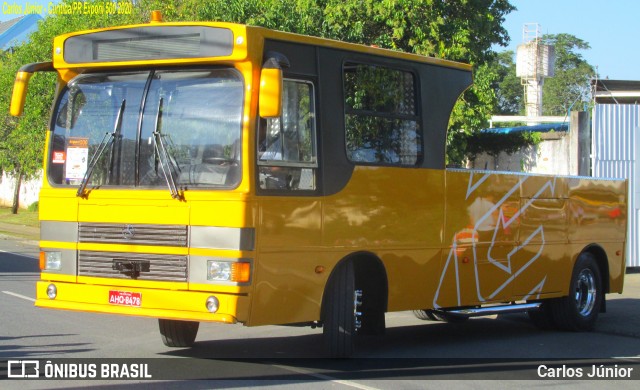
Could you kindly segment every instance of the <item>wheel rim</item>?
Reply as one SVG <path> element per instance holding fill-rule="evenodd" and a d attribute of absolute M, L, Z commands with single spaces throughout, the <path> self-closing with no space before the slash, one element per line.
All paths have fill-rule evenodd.
<path fill-rule="evenodd" d="M 362 290 L 355 290 L 354 293 L 354 328 L 356 332 L 361 328 L 362 324 L 361 319 L 362 313 L 360 312 L 360 308 L 362 304 L 362 297 L 363 293 Z"/>
<path fill-rule="evenodd" d="M 575 300 L 578 312 L 583 317 L 589 316 L 592 312 L 595 306 L 597 293 L 595 275 L 590 269 L 583 269 L 578 276 L 575 291 Z"/>

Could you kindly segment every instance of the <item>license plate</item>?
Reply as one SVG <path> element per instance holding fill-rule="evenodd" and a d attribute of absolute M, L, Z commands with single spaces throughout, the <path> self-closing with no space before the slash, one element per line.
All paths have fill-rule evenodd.
<path fill-rule="evenodd" d="M 124 291 L 118 291 L 111 290 L 109 293 L 109 304 L 118 305 L 138 307 L 142 306 L 141 305 L 141 293 L 130 292 Z"/>

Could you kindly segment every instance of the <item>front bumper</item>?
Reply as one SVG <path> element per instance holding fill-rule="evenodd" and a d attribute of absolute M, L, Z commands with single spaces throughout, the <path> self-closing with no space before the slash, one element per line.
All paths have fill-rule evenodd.
<path fill-rule="evenodd" d="M 146 288 L 83 284 L 62 282 L 38 281 L 36 285 L 36 299 L 35 306 L 56 309 L 103 313 L 205 322 L 235 323 L 242 319 L 247 319 L 249 308 L 249 296 L 237 294 L 171 290 Z M 140 306 L 132 306 L 109 304 L 110 291 L 122 291 L 141 294 Z M 219 308 L 216 313 L 210 313 L 206 307 L 206 299 L 211 296 L 215 296 L 219 301 Z M 50 284 L 54 284 L 57 289 L 57 295 L 54 299 L 50 299 L 47 294 L 47 289 Z"/>

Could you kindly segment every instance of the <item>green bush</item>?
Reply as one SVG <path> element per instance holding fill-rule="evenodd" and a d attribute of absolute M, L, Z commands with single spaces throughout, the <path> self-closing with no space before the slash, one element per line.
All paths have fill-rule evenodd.
<path fill-rule="evenodd" d="M 471 135 L 467 138 L 467 143 L 466 154 L 469 159 L 473 161 L 479 155 L 484 152 L 496 158 L 502 151 L 510 155 L 526 147 L 537 145 L 541 142 L 541 136 L 539 132 L 528 132 L 523 132 L 502 133 L 486 132 L 478 132 Z"/>
<path fill-rule="evenodd" d="M 32 204 L 28 206 L 27 210 L 30 212 L 37 212 L 39 209 L 39 202 L 37 201 L 35 202 L 32 203 Z"/>

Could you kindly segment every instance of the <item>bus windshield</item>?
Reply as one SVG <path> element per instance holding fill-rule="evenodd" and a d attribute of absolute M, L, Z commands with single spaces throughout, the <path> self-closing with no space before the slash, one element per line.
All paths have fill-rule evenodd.
<path fill-rule="evenodd" d="M 50 148 L 48 178 L 52 185 L 78 186 L 84 181 L 88 188 L 103 186 L 138 187 L 166 187 L 170 181 L 182 190 L 206 187 L 234 189 L 240 182 L 240 142 L 243 100 L 243 83 L 240 74 L 232 69 L 206 69 L 185 71 L 167 70 L 83 74 L 73 79 L 61 95 L 56 105 Z"/>

